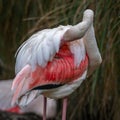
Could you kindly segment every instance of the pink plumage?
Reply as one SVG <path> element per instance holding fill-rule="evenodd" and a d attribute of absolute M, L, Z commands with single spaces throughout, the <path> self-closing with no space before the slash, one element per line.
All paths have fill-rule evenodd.
<path fill-rule="evenodd" d="M 41 93 L 41 94 L 45 95 L 47 90 L 48 91 L 49 91 L 49 87 L 57 85 L 63 86 L 66 84 L 71 84 L 79 78 L 80 79 L 84 72 L 87 71 L 88 65 L 88 56 L 85 50 L 84 44 L 83 43 L 83 39 L 79 39 L 76 41 L 68 42 L 64 42 L 64 40 L 62 40 L 62 36 L 66 30 L 70 28 L 70 26 L 61 26 L 59 27 L 54 29 L 44 30 L 43 38 L 41 36 L 43 34 L 38 34 L 38 36 L 36 34 L 36 39 L 34 38 L 35 40 L 39 39 L 39 37 L 42 38 L 38 41 L 38 45 L 39 43 L 41 48 L 40 50 L 43 52 L 38 51 L 39 46 L 36 47 L 34 43 L 35 41 L 31 41 L 31 43 L 28 41 L 33 39 L 30 39 L 22 46 L 19 52 L 18 53 L 18 58 L 19 56 L 24 57 L 20 54 L 24 54 L 22 52 L 26 53 L 29 48 L 29 51 L 34 51 L 34 49 L 36 49 L 36 53 L 30 53 L 28 54 L 32 54 L 31 57 L 24 67 L 17 74 L 15 79 L 14 80 L 12 88 L 15 92 L 13 99 L 13 105 L 18 99 L 18 102 L 22 100 L 23 102 L 19 103 L 22 105 L 23 104 L 27 104 L 30 102 Z M 55 95 L 55 97 L 51 95 L 48 95 L 49 97 L 54 98 L 61 98 L 66 96 L 73 92 L 71 89 L 70 93 L 67 93 L 64 95 L 58 96 L 60 95 Z M 55 50 L 56 43 L 51 44 L 51 46 L 48 46 L 47 42 L 49 43 L 51 38 L 51 42 L 58 41 L 59 45 L 57 47 L 58 50 Z M 44 90 L 42 89 L 37 92 L 35 92 L 36 87 L 43 88 L 44 86 L 48 86 L 48 89 Z M 50 31 L 51 32 L 55 33 L 49 38 L 44 35 L 51 35 Z M 37 62 L 38 61 L 37 57 L 39 57 L 39 54 L 42 59 L 40 58 L 42 62 Z M 32 97 L 25 97 L 22 98 L 21 96 L 26 96 L 26 95 L 30 96 L 30 93 Z M 21 64 L 21 61 L 17 59 L 18 65 Z M 44 54 L 48 54 L 48 57 L 44 58 Z M 29 91 L 30 91 L 33 90 L 34 94 L 32 95 Z M 45 51 L 43 51 L 43 47 L 47 47 Z M 57 33 L 58 35 L 59 36 L 55 37 L 54 37 Z M 33 58 L 36 62 L 32 62 Z M 79 52 L 77 56 L 76 51 Z M 24 52 L 22 48 L 22 47 L 24 48 Z M 47 51 L 47 49 L 49 50 L 51 51 Z M 58 37 L 61 36 L 61 38 Z M 29 57 L 29 56 L 30 55 L 26 56 Z M 36 54 L 38 55 L 33 55 Z"/>

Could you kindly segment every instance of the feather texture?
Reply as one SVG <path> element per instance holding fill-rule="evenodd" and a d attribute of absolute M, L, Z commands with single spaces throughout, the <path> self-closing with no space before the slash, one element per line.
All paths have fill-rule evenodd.
<path fill-rule="evenodd" d="M 26 94 L 30 92 L 34 87 L 50 84 L 66 84 L 71 82 L 81 77 L 83 73 L 87 70 L 88 64 L 88 56 L 86 56 L 86 52 L 84 44 L 83 39 L 79 39 L 75 41 L 69 42 L 64 42 L 63 37 L 64 33 L 69 29 L 72 27 L 69 25 L 67 26 L 60 26 L 56 28 L 51 29 L 47 29 L 40 31 L 33 35 L 25 42 L 20 46 L 16 54 L 17 60 L 16 58 L 16 63 L 15 70 L 17 75 L 15 79 L 14 78 L 13 86 L 15 93 L 13 99 L 13 104 L 17 101 L 21 106 L 25 106 L 38 96 L 38 92 L 40 94 L 42 93 L 40 91 L 35 93 L 37 94 L 34 97 L 31 92 L 31 94 Z M 28 72 L 26 69 L 28 65 L 29 67 Z M 73 90 L 69 92 L 70 94 Z M 42 92 L 43 95 L 45 93 L 43 92 Z"/>
<path fill-rule="evenodd" d="M 63 35 L 66 31 L 66 30 L 70 28 L 70 26 L 59 26 L 58 28 L 50 29 L 46 29 L 38 32 L 32 36 L 20 46 L 16 53 L 16 64 L 15 69 L 16 75 L 25 65 L 29 64 L 31 65 L 33 72 L 35 69 L 36 65 L 41 65 L 39 66 L 45 67 L 48 61 L 51 61 L 55 55 L 59 50 L 60 45 Z"/>
<path fill-rule="evenodd" d="M 70 43 L 70 49 L 73 54 L 74 54 L 75 60 L 75 65 L 78 67 L 80 63 L 83 59 L 84 58 L 85 58 L 86 53 L 84 44 L 83 39 L 79 39 L 81 40 L 77 40 Z M 79 53 L 79 54 L 78 55 L 78 53 Z"/>

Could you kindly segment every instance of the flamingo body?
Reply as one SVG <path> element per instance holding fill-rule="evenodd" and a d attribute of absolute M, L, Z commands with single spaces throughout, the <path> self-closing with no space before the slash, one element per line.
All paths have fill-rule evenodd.
<path fill-rule="evenodd" d="M 17 101 L 23 106 L 28 104 L 40 94 L 42 94 L 48 97 L 57 99 L 60 98 L 67 96 L 73 92 L 78 86 L 76 81 L 83 81 L 83 75 L 85 80 L 86 73 L 88 66 L 88 56 L 86 52 L 83 39 L 79 39 L 75 41 L 69 42 L 65 42 L 62 39 L 63 33 L 71 27 L 69 26 L 60 26 L 57 28 L 51 29 L 47 29 L 37 33 L 34 35 L 20 47 L 18 52 L 16 66 L 16 71 L 17 75 L 13 83 L 12 89 L 16 91 L 15 92 L 13 99 L 13 104 Z M 71 85 L 77 86 L 73 89 L 72 89 Z M 65 90 L 66 85 L 69 86 Z M 61 91 L 61 88 L 63 93 L 57 91 Z M 56 90 L 58 93 L 60 94 L 56 94 Z"/>

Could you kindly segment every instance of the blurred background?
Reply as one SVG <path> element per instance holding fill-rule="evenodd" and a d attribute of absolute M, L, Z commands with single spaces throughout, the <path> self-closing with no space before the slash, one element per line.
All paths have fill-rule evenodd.
<path fill-rule="evenodd" d="M 120 35 L 120 1 L 118 0 L 75 0 L 15 0 L 0 0 L 0 80 L 6 80 L 15 77 L 14 72 L 15 58 L 14 56 L 17 49 L 22 43 L 24 41 L 31 35 L 35 32 L 42 29 L 55 27 L 62 24 L 63 25 L 71 24 L 73 25 L 81 21 L 83 15 L 83 11 L 88 8 L 92 9 L 95 13 L 94 22 L 95 32 L 98 44 L 103 60 L 102 64 L 92 76 L 83 82 L 79 89 L 70 96 L 69 97 L 69 103 L 68 107 L 67 116 L 68 120 L 120 120 Z M 61 112 L 58 108 L 58 113 L 56 116 L 56 120 L 61 120 Z"/>

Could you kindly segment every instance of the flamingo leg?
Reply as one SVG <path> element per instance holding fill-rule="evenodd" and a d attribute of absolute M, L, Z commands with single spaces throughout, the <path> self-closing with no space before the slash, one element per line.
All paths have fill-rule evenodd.
<path fill-rule="evenodd" d="M 43 98 L 43 120 L 46 120 L 46 113 L 47 103 L 47 99 L 44 95 Z"/>
<path fill-rule="evenodd" d="M 64 98 L 63 101 L 63 105 L 62 116 L 62 120 L 66 120 L 66 116 L 67 108 L 67 100 L 68 102 L 67 98 Z"/>

